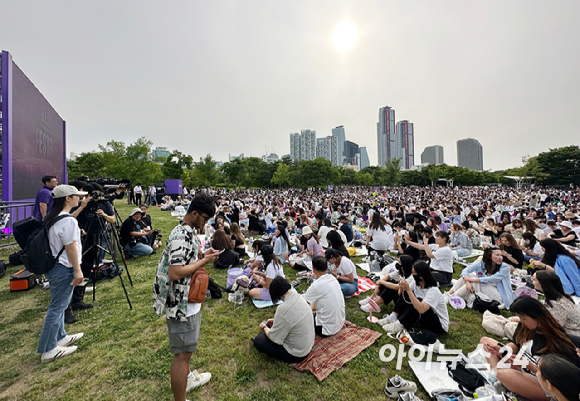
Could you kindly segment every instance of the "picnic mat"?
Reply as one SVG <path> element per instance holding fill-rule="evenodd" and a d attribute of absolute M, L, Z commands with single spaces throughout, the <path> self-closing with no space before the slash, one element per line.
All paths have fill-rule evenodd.
<path fill-rule="evenodd" d="M 360 295 L 362 293 L 372 289 L 374 290 L 376 285 L 373 281 L 365 277 L 358 277 L 358 290 L 352 297 Z"/>
<path fill-rule="evenodd" d="M 409 365 L 417 378 L 425 390 L 430 395 L 432 395 L 433 391 L 441 389 L 449 389 L 458 390 L 458 385 L 448 374 L 447 366 L 441 366 L 445 363 L 433 361 L 428 367 L 428 362 L 412 361 L 408 361 Z"/>
<path fill-rule="evenodd" d="M 356 264 L 356 266 L 365 271 L 368 273 L 370 273 L 370 267 L 368 263 L 358 263 L 360 264 Z"/>
<path fill-rule="evenodd" d="M 276 306 L 282 304 L 283 302 L 281 299 L 278 303 L 274 304 L 272 300 L 266 300 L 252 299 L 253 304 L 256 308 L 261 309 L 269 307 L 276 305 Z M 296 292 L 296 288 L 292 287 L 292 291 Z"/>
<path fill-rule="evenodd" d="M 361 352 L 373 344 L 382 334 L 367 328 L 357 326 L 346 320 L 343 327 L 335 336 L 325 337 L 316 336 L 315 343 L 310 353 L 305 360 L 295 366 L 299 372 L 310 371 L 320 382 L 328 376 L 334 371 L 339 369 L 347 362 L 353 359 Z"/>

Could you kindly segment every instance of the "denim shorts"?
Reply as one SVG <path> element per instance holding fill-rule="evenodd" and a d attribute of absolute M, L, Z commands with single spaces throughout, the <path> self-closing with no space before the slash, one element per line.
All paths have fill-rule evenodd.
<path fill-rule="evenodd" d="M 178 321 L 174 319 L 166 319 L 169 333 L 169 339 L 170 351 L 175 355 L 185 352 L 190 352 L 192 353 L 196 351 L 199 337 L 201 318 L 201 311 L 196 314 L 189 317 L 188 316 L 186 321 Z"/>

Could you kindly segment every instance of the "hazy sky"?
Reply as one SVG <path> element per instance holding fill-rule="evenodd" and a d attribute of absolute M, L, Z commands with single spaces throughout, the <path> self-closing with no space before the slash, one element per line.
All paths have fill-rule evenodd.
<path fill-rule="evenodd" d="M 319 137 L 330 135 L 333 127 L 344 124 L 347 139 L 367 148 L 372 165 L 377 163 L 376 126 L 379 108 L 388 105 L 395 108 L 397 121 L 407 119 L 415 124 L 415 163 L 426 145 L 443 145 L 447 164 L 456 165 L 456 140 L 468 137 L 479 139 L 484 148 L 484 168 L 493 170 L 521 165 L 521 157 L 556 147 L 579 144 L 580 108 L 580 1 L 521 0 L 479 1 L 317 1 L 188 1 L 0 0 L 0 48 L 7 51 L 67 122 L 69 152 L 90 151 L 112 139 L 130 143 L 143 135 L 158 145 L 190 154 L 196 159 L 210 152 L 216 160 L 227 161 L 228 153 L 260 156 L 273 149 L 279 156 L 289 153 L 289 134 L 306 128 L 316 130 Z M 333 30 L 344 21 L 356 27 L 357 41 L 349 51 L 341 52 L 332 43 Z"/>

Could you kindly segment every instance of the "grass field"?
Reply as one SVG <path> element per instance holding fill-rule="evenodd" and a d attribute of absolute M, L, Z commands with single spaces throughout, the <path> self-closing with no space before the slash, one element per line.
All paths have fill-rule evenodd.
<path fill-rule="evenodd" d="M 50 294 L 37 287 L 27 292 L 9 293 L 9 276 L 22 267 L 10 267 L 0 283 L 0 400 L 141 400 L 172 400 L 169 372 L 173 357 L 168 348 L 167 329 L 163 318 L 158 318 L 152 308 L 152 288 L 159 254 L 128 261 L 133 284 L 131 288 L 125 273 L 123 277 L 133 308 L 130 312 L 118 278 L 97 283 L 96 299 L 93 310 L 75 312 L 80 321 L 66 327 L 69 333 L 84 332 L 86 336 L 78 342 L 78 351 L 72 355 L 44 365 L 35 353 Z M 358 301 L 363 295 L 346 301 L 346 318 L 353 323 L 374 329 L 384 334 L 374 344 L 321 383 L 310 373 L 300 373 L 290 365 L 274 361 L 256 351 L 249 340 L 260 332 L 258 324 L 275 313 L 273 308 L 259 310 L 248 303 L 236 311 L 225 295 L 221 300 L 207 300 L 202 307 L 202 325 L 198 350 L 192 359 L 192 369 L 211 372 L 213 376 L 207 385 L 188 394 L 189 400 L 384 400 L 383 389 L 388 378 L 396 373 L 407 379 L 416 380 L 405 359 L 401 372 L 395 370 L 396 360 L 389 363 L 382 362 L 379 357 L 379 349 L 387 343 L 398 344 L 384 333 L 382 329 L 366 320 L 367 315 L 359 310 Z M 440 339 L 448 349 L 461 349 L 466 353 L 474 350 L 480 337 L 487 334 L 481 326 L 481 314 L 472 310 L 450 310 L 450 331 Z M 168 213 L 153 207 L 150 212 L 154 227 L 162 230 L 165 239 L 178 221 Z M 218 283 L 225 285 L 227 273 L 208 266 L 208 272 Z M 122 218 L 128 216 L 131 207 L 122 201 L 115 204 Z M 15 250 L 2 249 L 0 259 L 8 260 L 8 255 Z M 288 278 L 296 278 L 295 272 L 288 266 L 284 269 Z M 421 388 L 417 395 L 428 400 Z M 301 292 L 306 291 L 306 283 L 297 288 Z M 86 301 L 90 303 L 92 295 L 87 291 Z M 383 309 L 383 313 L 391 312 L 392 306 Z M 456 277 L 462 268 L 456 266 Z"/>

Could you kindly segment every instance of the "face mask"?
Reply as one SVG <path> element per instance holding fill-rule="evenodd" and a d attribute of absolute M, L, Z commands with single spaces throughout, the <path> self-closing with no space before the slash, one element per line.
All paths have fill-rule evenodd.
<path fill-rule="evenodd" d="M 419 283 L 421 279 L 421 277 L 419 275 L 413 274 L 413 276 L 415 283 L 419 284 Z"/>

